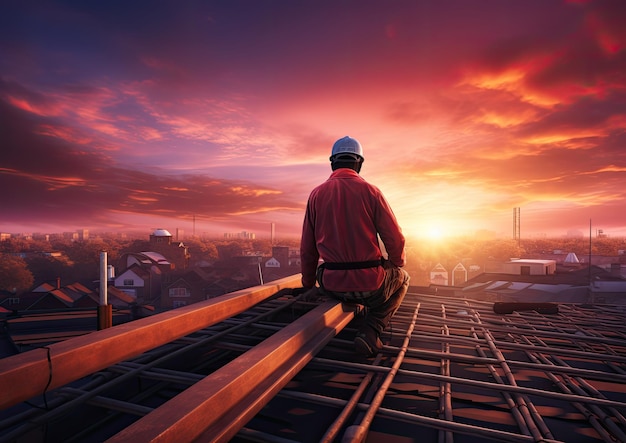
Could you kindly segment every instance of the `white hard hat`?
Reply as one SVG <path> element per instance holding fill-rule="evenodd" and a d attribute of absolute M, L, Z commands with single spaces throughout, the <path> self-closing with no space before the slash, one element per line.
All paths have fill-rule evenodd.
<path fill-rule="evenodd" d="M 346 137 L 341 138 L 335 142 L 332 148 L 331 155 L 331 159 L 335 156 L 341 154 L 355 154 L 362 159 L 364 159 L 362 146 L 357 140 L 348 136 L 344 136 Z"/>

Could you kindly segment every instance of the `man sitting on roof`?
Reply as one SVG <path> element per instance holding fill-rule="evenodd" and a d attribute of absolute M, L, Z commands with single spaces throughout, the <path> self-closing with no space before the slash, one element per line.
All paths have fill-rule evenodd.
<path fill-rule="evenodd" d="M 404 298 L 408 288 L 409 276 L 401 267 L 405 265 L 405 240 L 394 214 L 380 190 L 363 179 L 359 174 L 364 159 L 362 147 L 355 138 L 343 137 L 334 143 L 330 159 L 333 172 L 327 180 L 312 191 L 309 197 L 304 220 L 301 244 L 302 283 L 304 288 L 312 288 L 318 281 L 321 292 L 345 302 L 363 304 L 369 308 L 363 325 L 359 330 L 355 339 L 356 352 L 369 356 L 375 355 L 382 347 L 380 336 Z M 379 235 L 388 254 L 388 259 L 384 259 L 378 241 Z M 320 257 L 324 262 L 318 267 Z"/>

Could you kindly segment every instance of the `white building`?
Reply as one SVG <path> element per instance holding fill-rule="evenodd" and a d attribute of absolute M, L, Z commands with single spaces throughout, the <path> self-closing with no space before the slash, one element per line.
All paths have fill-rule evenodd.
<path fill-rule="evenodd" d="M 503 264 L 503 273 L 515 275 L 553 275 L 556 271 L 556 260 L 521 259 L 513 259 L 508 262 Z"/>

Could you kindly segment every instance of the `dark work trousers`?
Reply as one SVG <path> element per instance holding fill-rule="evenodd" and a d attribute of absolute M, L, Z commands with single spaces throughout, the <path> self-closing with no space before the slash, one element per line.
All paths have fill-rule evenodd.
<path fill-rule="evenodd" d="M 320 286 L 321 292 L 346 303 L 357 304 L 361 304 L 369 308 L 365 318 L 365 325 L 374 329 L 380 335 L 388 325 L 391 318 L 401 304 L 408 289 L 409 281 L 410 277 L 406 271 L 401 268 L 391 267 L 385 269 L 386 273 L 385 279 L 380 288 L 374 291 L 360 292 L 338 292 L 330 291 Z M 318 281 L 321 281 L 322 276 L 318 274 Z"/>

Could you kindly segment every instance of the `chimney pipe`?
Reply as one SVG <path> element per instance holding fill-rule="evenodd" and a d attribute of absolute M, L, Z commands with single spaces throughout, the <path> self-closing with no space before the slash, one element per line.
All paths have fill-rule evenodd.
<path fill-rule="evenodd" d="M 105 307 L 108 303 L 107 296 L 108 285 L 107 276 L 107 252 L 101 252 L 100 255 L 100 305 Z"/>
<path fill-rule="evenodd" d="M 112 305 L 108 303 L 108 283 L 107 279 L 108 275 L 107 253 L 103 251 L 100 254 L 100 304 L 98 307 L 98 331 L 112 326 Z"/>

